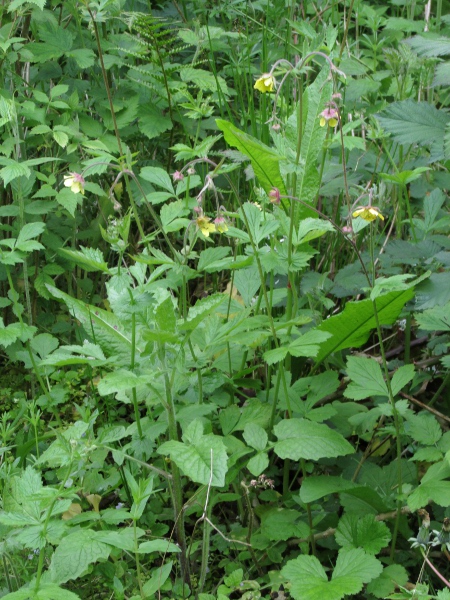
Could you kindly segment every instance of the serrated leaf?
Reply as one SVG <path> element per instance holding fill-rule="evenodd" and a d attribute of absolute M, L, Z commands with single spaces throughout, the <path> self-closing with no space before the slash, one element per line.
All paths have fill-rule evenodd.
<path fill-rule="evenodd" d="M 148 166 L 142 168 L 140 172 L 140 176 L 145 180 L 164 189 L 170 193 L 174 195 L 174 191 L 171 179 L 167 172 L 163 168 L 157 167 Z"/>
<path fill-rule="evenodd" d="M 318 460 L 321 458 L 343 456 L 354 452 L 354 448 L 345 439 L 341 434 L 325 425 L 301 419 L 294 418 L 281 421 L 275 426 L 274 431 L 279 441 L 275 443 L 274 449 L 276 454 L 282 458 L 289 458 L 293 460 L 305 459 L 310 460 Z"/>
<path fill-rule="evenodd" d="M 302 502 L 309 503 L 313 502 L 325 496 L 336 493 L 348 491 L 360 486 L 350 481 L 345 480 L 340 477 L 332 476 L 325 476 L 313 476 L 309 477 L 304 480 L 300 489 L 300 498 Z"/>
<path fill-rule="evenodd" d="M 210 434 L 202 436 L 191 444 L 175 441 L 164 442 L 158 449 L 159 454 L 170 455 L 171 458 L 190 479 L 195 482 L 207 485 L 211 480 L 211 485 L 221 487 L 225 485 L 225 477 L 227 470 L 227 455 L 226 450 L 221 437 Z"/>
<path fill-rule="evenodd" d="M 375 579 L 370 582 L 367 587 L 367 592 L 374 595 L 377 598 L 384 599 L 395 590 L 396 587 L 405 585 L 408 580 L 408 574 L 406 570 L 403 566 L 394 564 L 395 565 L 390 565 L 384 568 L 382 573 Z"/>
<path fill-rule="evenodd" d="M 67 306 L 72 317 L 76 318 L 83 326 L 88 334 L 92 333 L 95 337 L 95 341 L 107 355 L 113 354 L 129 361 L 131 349 L 131 340 L 125 332 L 124 326 L 114 314 L 99 308 L 84 303 L 59 290 L 53 286 L 47 285 L 46 287 L 53 296 L 62 300 Z"/>
<path fill-rule="evenodd" d="M 79 577 L 86 572 L 89 565 L 100 560 L 107 560 L 111 551 L 111 546 L 98 540 L 98 535 L 102 533 L 87 529 L 83 529 L 70 534 L 63 538 L 53 554 L 49 569 L 53 582 L 60 584 Z"/>
<path fill-rule="evenodd" d="M 380 365 L 373 358 L 357 357 L 350 356 L 347 361 L 347 373 L 352 381 L 347 387 L 344 393 L 345 396 L 354 400 L 360 400 L 372 396 L 380 395 L 389 397 L 388 390 L 382 374 Z"/>
<path fill-rule="evenodd" d="M 320 363 L 332 353 L 350 347 L 358 347 L 366 342 L 372 330 L 376 328 L 373 303 L 369 298 L 358 302 L 348 302 L 343 312 L 324 321 L 314 330 L 319 331 L 326 331 L 332 334 L 332 337 L 323 343 L 316 358 L 316 363 Z M 378 297 L 375 302 L 379 319 L 381 325 L 390 325 L 396 320 L 404 305 L 414 296 L 412 288 L 404 291 L 394 292 Z"/>
<path fill-rule="evenodd" d="M 423 313 L 416 313 L 415 316 L 419 327 L 427 331 L 450 331 L 450 302 L 442 306 L 437 306 L 424 311 Z"/>
<path fill-rule="evenodd" d="M 339 522 L 335 536 L 337 542 L 341 547 L 362 548 L 366 553 L 376 555 L 380 550 L 388 545 L 391 537 L 388 527 L 383 522 L 377 521 L 373 515 L 366 515 L 362 516 L 350 513 L 345 513 Z"/>
<path fill-rule="evenodd" d="M 391 381 L 391 387 L 393 395 L 396 396 L 400 392 L 403 387 L 413 379 L 415 374 L 415 370 L 414 365 L 402 365 L 394 374 Z"/>
<path fill-rule="evenodd" d="M 346 595 L 355 594 L 361 591 L 363 585 L 378 576 L 382 570 L 381 563 L 373 557 L 364 553 L 362 549 L 342 549 L 339 554 L 331 580 L 329 581 L 324 569 L 317 558 L 312 556 L 300 556 L 296 559 L 288 562 L 281 572 L 291 582 L 291 594 L 295 600 L 339 600 Z"/>
<path fill-rule="evenodd" d="M 279 161 L 284 159 L 273 150 L 265 145 L 255 138 L 241 131 L 229 122 L 217 118 L 216 123 L 218 128 L 223 131 L 226 142 L 250 158 L 253 169 L 261 185 L 268 194 L 273 187 L 278 188 L 282 194 L 286 194 L 285 185 L 280 172 Z"/>
<path fill-rule="evenodd" d="M 61 248 L 58 250 L 58 254 L 62 255 L 80 266 L 88 272 L 92 272 L 101 271 L 106 273 L 110 272 L 106 262 L 100 249 L 96 248 L 86 248 L 80 245 L 80 250 L 73 250 L 65 248 Z"/>
<path fill-rule="evenodd" d="M 433 144 L 434 148 L 433 156 L 434 160 L 438 160 L 444 156 L 443 148 L 444 134 L 445 128 L 450 119 L 450 115 L 442 110 L 437 109 L 434 105 L 426 102 L 417 102 L 410 99 L 393 103 L 380 113 L 376 115 L 381 125 L 387 132 L 391 134 L 393 139 L 400 144 L 415 144 L 422 145 Z"/>

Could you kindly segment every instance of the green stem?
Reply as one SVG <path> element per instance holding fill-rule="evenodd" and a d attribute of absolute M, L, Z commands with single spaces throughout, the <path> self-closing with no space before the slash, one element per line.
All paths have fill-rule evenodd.
<path fill-rule="evenodd" d="M 138 581 L 139 588 L 141 599 L 145 600 L 146 597 L 143 590 L 140 561 L 138 547 L 137 526 L 136 519 L 133 519 L 134 544 L 134 549 L 136 569 L 136 574 Z"/>
<path fill-rule="evenodd" d="M 402 453 L 401 436 L 400 417 L 396 407 L 391 385 L 391 381 L 386 356 L 381 328 L 381 325 L 376 304 L 375 298 L 372 302 L 377 331 L 382 362 L 388 393 L 389 401 L 391 405 L 395 431 L 396 431 L 396 451 L 398 496 L 397 503 L 397 510 L 391 544 L 390 559 L 393 563 L 395 555 L 395 549 L 399 526 L 402 504 L 401 498 L 402 494 L 402 472 L 401 459 Z M 369 243 L 373 277 L 372 288 L 375 283 L 374 239 L 373 232 L 373 224 L 370 224 L 370 234 Z"/>
<path fill-rule="evenodd" d="M 202 554 L 201 564 L 200 569 L 200 575 L 198 587 L 198 594 L 202 593 L 206 579 L 207 572 L 209 560 L 211 527 L 209 523 L 211 516 L 212 507 L 210 502 L 207 506 L 205 512 L 206 519 L 204 519 L 203 524 Z"/>
<path fill-rule="evenodd" d="M 136 342 L 136 326 L 135 303 L 132 292 L 129 288 L 128 290 L 129 293 L 132 312 L 131 319 L 132 319 L 131 328 L 131 349 L 130 368 L 131 372 L 134 372 L 135 364 Z M 136 387 L 132 387 L 132 400 L 137 428 L 140 439 L 143 439 L 143 434 L 140 417 L 139 409 L 137 399 L 137 394 Z"/>

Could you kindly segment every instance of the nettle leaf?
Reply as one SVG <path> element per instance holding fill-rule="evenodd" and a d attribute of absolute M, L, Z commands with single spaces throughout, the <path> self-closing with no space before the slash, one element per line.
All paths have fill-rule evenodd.
<path fill-rule="evenodd" d="M 362 357 L 354 357 L 350 356 L 347 361 L 347 374 L 353 380 L 347 387 L 344 393 L 345 396 L 354 400 L 360 400 L 371 396 L 375 396 L 379 395 L 388 397 L 389 395 L 387 387 L 382 374 L 380 365 L 375 359 Z"/>
<path fill-rule="evenodd" d="M 423 313 L 416 313 L 415 317 L 419 327 L 427 331 L 450 331 L 450 302 L 449 302 L 443 306 L 437 306 L 424 311 Z"/>
<path fill-rule="evenodd" d="M 442 430 L 440 425 L 435 417 L 429 413 L 425 414 L 421 414 L 408 416 L 405 425 L 405 430 L 412 439 L 419 443 L 426 445 L 434 445 L 442 438 Z"/>
<path fill-rule="evenodd" d="M 158 452 L 164 455 L 170 455 L 171 458 L 183 472 L 187 476 L 194 482 L 208 485 L 211 481 L 211 485 L 221 487 L 225 485 L 225 477 L 228 468 L 227 463 L 227 456 L 226 449 L 221 437 L 210 434 L 203 435 L 203 427 L 200 421 L 194 421 L 189 425 L 190 438 L 187 442 L 169 441 L 164 443 L 159 447 Z"/>
<path fill-rule="evenodd" d="M 332 334 L 332 337 L 322 344 L 316 359 L 317 364 L 321 362 L 331 354 L 336 351 L 351 347 L 358 347 L 365 343 L 369 337 L 371 331 L 376 328 L 373 303 L 369 298 L 358 302 L 348 302 L 343 312 L 323 321 L 314 331 L 326 331 Z M 395 291 L 379 297 L 375 301 L 381 325 L 390 325 L 396 320 L 404 305 L 413 297 L 414 293 L 412 289 L 401 291 Z"/>
<path fill-rule="evenodd" d="M 276 454 L 281 458 L 289 458 L 293 460 L 305 459 L 310 460 L 318 460 L 325 457 L 330 458 L 354 453 L 354 449 L 341 434 L 326 425 L 313 422 L 298 418 L 282 420 L 275 426 L 274 431 L 279 441 L 275 443 L 274 449 Z"/>
<path fill-rule="evenodd" d="M 65 248 L 58 249 L 58 254 L 74 262 L 88 272 L 92 272 L 101 271 L 106 273 L 110 273 L 106 262 L 100 249 L 96 248 L 86 248 L 80 245 L 80 250 L 73 250 Z"/>
<path fill-rule="evenodd" d="M 100 560 L 107 560 L 112 549 L 111 546 L 98 540 L 102 533 L 87 529 L 83 529 L 70 534 L 63 538 L 53 554 L 49 570 L 53 582 L 60 584 L 79 577 L 86 572 L 89 565 Z"/>
<path fill-rule="evenodd" d="M 434 147 L 433 157 L 435 161 L 443 158 L 444 154 L 443 148 L 445 127 L 450 122 L 450 116 L 447 112 L 438 109 L 432 104 L 425 102 L 418 102 L 408 99 L 403 101 L 395 102 L 390 105 L 384 110 L 376 116 L 382 126 L 386 132 L 390 133 L 395 141 L 401 144 L 414 144 L 423 145 L 432 144 Z"/>
<path fill-rule="evenodd" d="M 376 520 L 374 515 L 369 514 L 363 516 L 351 513 L 346 513 L 340 520 L 336 531 L 335 538 L 338 544 L 344 547 L 361 548 L 369 554 L 377 554 L 380 550 L 388 545 L 391 538 L 390 532 L 385 523 Z"/>
<path fill-rule="evenodd" d="M 224 138 L 228 144 L 235 147 L 241 152 L 250 158 L 254 172 L 264 190 L 268 193 L 274 187 L 278 188 L 282 194 L 286 194 L 286 188 L 280 172 L 279 161 L 284 159 L 279 154 L 255 138 L 241 131 L 229 122 L 220 119 L 216 119 L 217 126 L 224 134 Z"/>
<path fill-rule="evenodd" d="M 277 508 L 272 508 L 262 514 L 261 533 L 267 537 L 272 541 L 284 541 L 293 537 L 306 537 L 310 534 L 309 526 L 305 523 L 299 520 L 302 515 L 299 511 L 291 509 Z"/>
<path fill-rule="evenodd" d="M 362 549 L 345 549 L 340 550 L 332 576 L 329 581 L 324 569 L 318 559 L 313 556 L 300 556 L 288 562 L 282 570 L 282 574 L 291 584 L 291 594 L 295 600 L 339 600 L 347 595 L 360 593 L 364 584 L 379 576 L 382 571 L 382 565 L 375 557 L 366 554 Z"/>

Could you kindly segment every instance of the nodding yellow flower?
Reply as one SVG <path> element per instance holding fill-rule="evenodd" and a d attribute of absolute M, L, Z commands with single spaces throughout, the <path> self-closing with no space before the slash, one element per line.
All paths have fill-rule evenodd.
<path fill-rule="evenodd" d="M 227 223 L 224 217 L 220 216 L 219 215 L 214 221 L 216 228 L 219 233 L 224 233 L 229 230 L 228 229 Z"/>
<path fill-rule="evenodd" d="M 338 123 L 338 115 L 337 110 L 331 107 L 329 107 L 320 113 L 321 118 L 320 121 L 320 126 L 323 127 L 328 123 L 328 126 L 334 128 Z"/>
<path fill-rule="evenodd" d="M 254 88 L 262 93 L 273 92 L 276 86 L 276 81 L 274 76 L 270 73 L 265 73 L 255 81 Z"/>
<path fill-rule="evenodd" d="M 353 218 L 360 217 L 368 222 L 372 222 L 378 218 L 384 221 L 384 217 L 381 213 L 377 207 L 369 206 L 359 206 L 352 214 Z"/>
<path fill-rule="evenodd" d="M 73 193 L 80 193 L 84 195 L 85 180 L 81 174 L 70 172 L 69 175 L 64 175 L 64 186 L 69 187 Z"/>
<path fill-rule="evenodd" d="M 205 237 L 209 237 L 210 233 L 212 233 L 216 231 L 216 227 L 214 223 L 210 223 L 211 219 L 209 217 L 202 215 L 197 218 L 196 221 L 197 226 Z"/>

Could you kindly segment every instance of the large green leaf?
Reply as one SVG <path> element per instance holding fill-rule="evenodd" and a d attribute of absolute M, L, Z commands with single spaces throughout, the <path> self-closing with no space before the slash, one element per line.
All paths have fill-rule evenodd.
<path fill-rule="evenodd" d="M 92 334 L 95 343 L 99 345 L 106 354 L 110 355 L 115 355 L 125 359 L 129 359 L 131 351 L 131 340 L 123 325 L 113 313 L 104 310 L 84 303 L 59 290 L 53 286 L 47 285 L 48 289 L 53 296 L 64 301 L 67 306 L 72 317 L 78 320 L 83 326 L 88 334 Z"/>
<path fill-rule="evenodd" d="M 313 422 L 303 419 L 294 418 L 281 421 L 275 426 L 274 431 L 279 441 L 275 443 L 274 449 L 276 454 L 282 458 L 289 458 L 293 460 L 305 459 L 312 460 L 318 460 L 325 457 L 334 457 L 346 455 L 354 452 L 354 448 L 345 439 L 341 434 L 325 425 Z"/>
<path fill-rule="evenodd" d="M 368 514 L 363 516 L 352 513 L 345 513 L 339 522 L 336 532 L 335 537 L 338 544 L 344 547 L 361 548 L 369 554 L 377 554 L 380 550 L 388 545 L 391 538 L 389 530 L 385 523 L 376 520 L 374 515 Z"/>
<path fill-rule="evenodd" d="M 390 133 L 395 141 L 401 144 L 433 145 L 433 159 L 438 160 L 444 156 L 444 152 L 443 148 L 445 127 L 450 121 L 450 115 L 442 110 L 437 109 L 435 106 L 426 102 L 419 102 L 410 99 L 402 101 L 396 102 L 390 105 L 384 110 L 377 117 L 382 127 L 389 133 Z"/>
<path fill-rule="evenodd" d="M 226 142 L 231 146 L 235 147 L 241 152 L 250 158 L 253 169 L 261 185 L 267 193 L 274 187 L 278 188 L 282 194 L 286 194 L 286 190 L 285 185 L 280 173 L 279 162 L 282 158 L 279 154 L 255 138 L 241 131 L 233 125 L 225 120 L 217 119 L 216 122 L 219 129 L 223 131 Z"/>
<path fill-rule="evenodd" d="M 343 395 L 354 400 L 359 400 L 378 395 L 389 397 L 388 390 L 381 371 L 381 367 L 375 359 L 364 357 L 356 357 L 350 356 L 347 361 L 347 373 L 352 381 L 348 386 Z"/>
<path fill-rule="evenodd" d="M 172 440 L 162 444 L 157 451 L 161 454 L 169 455 L 181 470 L 194 482 L 203 484 L 221 487 L 225 485 L 225 476 L 227 472 L 227 455 L 225 446 L 221 437 L 211 434 L 203 436 L 203 427 L 200 420 L 195 420 L 190 423 L 183 436 L 184 442 L 180 442 Z"/>
<path fill-rule="evenodd" d="M 295 600 L 339 600 L 345 596 L 360 592 L 364 584 L 379 576 L 382 571 L 382 565 L 375 557 L 366 554 L 362 549 L 350 549 L 344 548 L 339 553 L 331 580 L 328 580 L 325 570 L 317 558 L 313 556 L 300 556 L 288 562 L 282 570 L 282 575 L 290 581 L 291 585 L 290 593 Z"/>
<path fill-rule="evenodd" d="M 107 560 L 111 551 L 111 546 L 97 539 L 103 533 L 87 529 L 83 529 L 75 532 L 64 538 L 54 552 L 49 569 L 53 582 L 60 584 L 76 578 L 83 574 L 87 569 L 89 565 L 99 560 Z"/>
<path fill-rule="evenodd" d="M 303 124 L 299 165 L 299 172 L 297 178 L 296 196 L 305 202 L 312 204 L 317 196 L 320 185 L 318 166 L 318 160 L 323 150 L 323 145 L 327 134 L 326 127 L 320 127 L 320 113 L 324 110 L 326 102 L 331 99 L 332 89 L 332 82 L 327 82 L 328 70 L 324 68 L 312 85 L 305 90 L 305 105 L 307 109 L 306 117 Z M 314 212 L 299 203 L 296 212 L 296 219 L 315 216 Z M 290 119 L 296 130 L 296 136 L 299 135 L 296 111 Z"/>
<path fill-rule="evenodd" d="M 333 336 L 322 344 L 316 359 L 317 363 L 321 362 L 331 354 L 339 350 L 352 347 L 359 347 L 366 342 L 371 331 L 376 328 L 373 303 L 369 298 L 358 302 L 348 302 L 343 312 L 322 322 L 315 330 L 329 332 Z M 375 300 L 379 319 L 381 325 L 390 325 L 396 320 L 404 305 L 412 298 L 414 294 L 412 289 L 397 291 L 379 297 Z"/>

